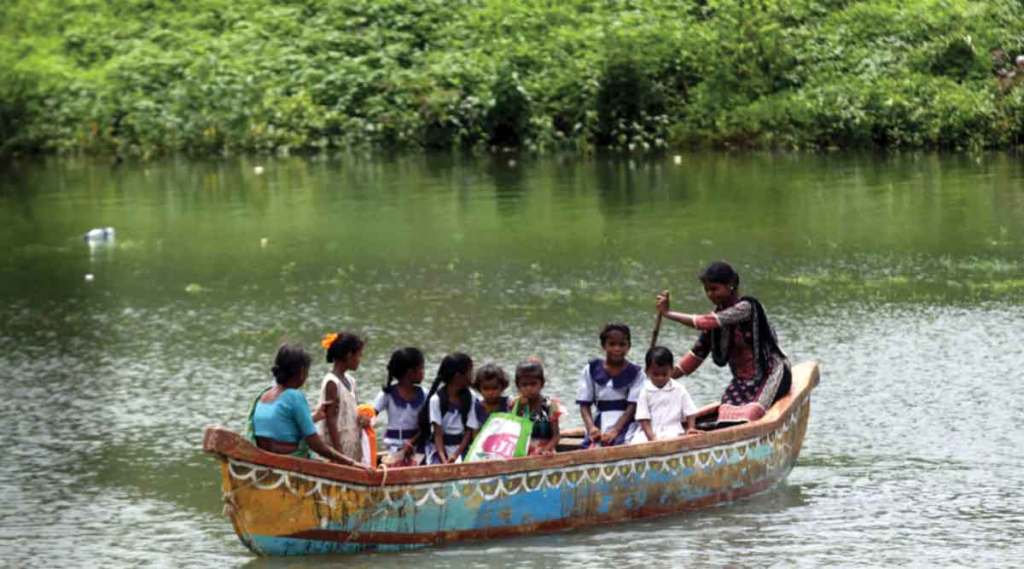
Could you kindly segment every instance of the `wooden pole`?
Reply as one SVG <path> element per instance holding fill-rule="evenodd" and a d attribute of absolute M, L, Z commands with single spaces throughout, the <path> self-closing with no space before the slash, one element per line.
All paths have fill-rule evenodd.
<path fill-rule="evenodd" d="M 657 345 L 657 340 L 660 330 L 662 319 L 662 313 L 658 312 L 656 318 L 655 325 L 652 334 L 650 346 L 651 349 Z M 666 290 L 662 293 L 668 300 L 669 296 L 669 291 Z"/>

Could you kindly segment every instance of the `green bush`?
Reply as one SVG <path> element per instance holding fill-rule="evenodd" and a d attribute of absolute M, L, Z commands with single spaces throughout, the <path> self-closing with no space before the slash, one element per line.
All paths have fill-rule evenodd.
<path fill-rule="evenodd" d="M 929 70 L 932 74 L 951 78 L 961 82 L 971 79 L 983 78 L 987 75 L 989 66 L 982 55 L 977 52 L 972 38 L 968 35 L 957 35 L 942 42 L 931 55 L 929 63 Z"/>
<path fill-rule="evenodd" d="M 608 62 L 601 77 L 595 103 L 597 116 L 595 135 L 597 144 L 609 146 L 625 146 L 638 139 L 642 139 L 644 134 L 657 128 L 656 124 L 664 114 L 665 104 L 659 85 L 652 80 L 639 60 L 626 54 L 615 58 Z"/>
<path fill-rule="evenodd" d="M 30 125 L 35 121 L 34 104 L 38 91 L 38 87 L 32 79 L 16 72 L 9 68 L 0 67 L 0 155 L 31 149 L 34 145 L 29 136 Z"/>
<path fill-rule="evenodd" d="M 626 2 L 465 0 L 199 0 L 185 4 L 162 0 L 7 0 L 0 5 L 0 154 L 35 152 L 94 152 L 146 157 L 175 152 L 210 155 L 238 152 L 322 152 L 351 147 L 591 149 L 597 146 L 652 151 L 672 144 L 752 147 L 933 147 L 974 149 L 1022 144 L 1021 87 L 999 88 L 993 53 L 1024 53 L 1024 11 L 1019 1 L 919 0 L 631 0 Z"/>
<path fill-rule="evenodd" d="M 492 88 L 493 101 L 486 114 L 484 127 L 487 133 L 488 143 L 493 146 L 516 147 L 530 140 L 532 127 L 531 122 L 531 103 L 529 95 L 521 83 L 517 72 L 506 66 L 500 73 Z"/>

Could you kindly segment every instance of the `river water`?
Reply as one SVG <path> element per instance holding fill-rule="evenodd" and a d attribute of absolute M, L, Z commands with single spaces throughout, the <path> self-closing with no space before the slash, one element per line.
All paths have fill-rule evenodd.
<path fill-rule="evenodd" d="M 1024 357 L 1024 167 L 1017 156 L 695 154 L 655 160 L 416 157 L 179 161 L 117 166 L 82 160 L 21 161 L 0 167 L 0 337 L 0 447 L 0 564 L 11 566 L 400 566 L 624 566 L 1017 565 L 1024 553 L 1024 436 L 1019 388 Z M 265 383 L 276 345 L 287 338 L 317 352 L 320 334 L 339 328 L 359 331 L 369 339 L 359 377 L 362 398 L 372 397 L 392 348 L 419 345 L 433 367 L 446 351 L 462 350 L 508 367 L 531 353 L 546 361 L 549 392 L 571 402 L 578 368 L 600 352 L 596 331 L 605 321 L 622 320 L 633 326 L 638 359 L 651 331 L 654 291 L 669 288 L 677 310 L 708 310 L 694 273 L 718 257 L 737 266 L 746 292 L 762 299 L 792 361 L 819 360 L 824 367 L 800 461 L 782 487 L 742 502 L 687 515 L 568 533 L 439 548 L 404 554 L 276 560 L 256 559 L 239 543 L 221 509 L 216 463 L 200 451 L 202 426 L 219 422 L 239 429 L 251 399 Z M 698 405 L 716 400 L 729 378 L 710 364 L 686 381 Z M 661 340 L 678 353 L 689 349 L 693 333 L 668 322 Z M 86 230 L 115 226 L 116 240 L 90 248 L 80 237 Z M 317 359 L 306 392 L 312 402 L 325 365 Z"/>

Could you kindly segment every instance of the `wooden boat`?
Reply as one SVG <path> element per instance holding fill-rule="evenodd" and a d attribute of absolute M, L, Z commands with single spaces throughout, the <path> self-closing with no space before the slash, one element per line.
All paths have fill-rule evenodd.
<path fill-rule="evenodd" d="M 401 550 L 451 542 L 527 535 L 694 510 L 745 497 L 771 488 L 785 478 L 797 460 L 809 418 L 811 392 L 819 380 L 819 365 L 811 361 L 793 367 L 793 388 L 758 421 L 681 438 L 619 447 L 576 450 L 571 441 L 555 456 L 365 472 L 351 467 L 269 453 L 254 447 L 242 437 L 218 426 L 205 429 L 204 450 L 215 455 L 220 462 L 225 510 L 242 542 L 259 555 L 289 555 Z M 704 421 L 715 418 L 716 404 L 700 410 Z"/>

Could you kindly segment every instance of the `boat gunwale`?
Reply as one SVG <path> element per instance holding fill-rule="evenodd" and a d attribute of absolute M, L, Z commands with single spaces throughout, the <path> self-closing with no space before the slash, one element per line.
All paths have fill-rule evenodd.
<path fill-rule="evenodd" d="M 717 447 L 762 436 L 779 429 L 819 383 L 820 367 L 817 362 L 807 361 L 792 367 L 792 391 L 781 399 L 759 420 L 698 435 L 644 443 L 564 452 L 549 456 L 521 457 L 505 460 L 368 471 L 349 466 L 271 453 L 260 449 L 238 434 L 221 426 L 209 426 L 204 429 L 203 450 L 224 460 L 230 459 L 262 467 L 277 469 L 349 484 L 374 487 L 459 481 L 593 464 L 605 464 Z M 714 409 L 718 405 L 709 405 L 702 412 Z"/>

